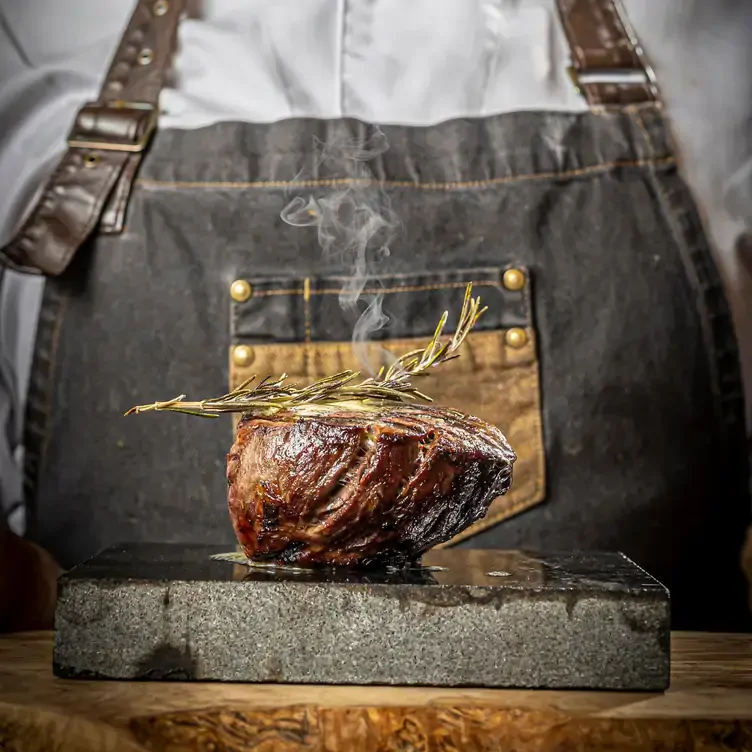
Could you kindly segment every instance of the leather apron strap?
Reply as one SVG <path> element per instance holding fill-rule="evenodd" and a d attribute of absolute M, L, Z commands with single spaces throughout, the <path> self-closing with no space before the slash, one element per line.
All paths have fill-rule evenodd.
<path fill-rule="evenodd" d="M 139 0 L 105 78 L 98 101 L 86 104 L 78 113 L 68 138 L 68 148 L 44 189 L 37 203 L 13 240 L 0 251 L 0 263 L 21 272 L 57 276 L 64 272 L 77 251 L 97 226 L 102 233 L 118 233 L 122 231 L 127 202 L 139 165 L 156 126 L 159 96 L 175 45 L 178 22 L 181 14 L 182 0 Z"/>
<path fill-rule="evenodd" d="M 68 140 L 68 149 L 48 182 L 38 202 L 14 239 L 0 251 L 0 263 L 21 272 L 57 276 L 63 273 L 78 250 L 96 227 L 104 234 L 121 233 L 131 188 L 141 161 L 157 123 L 158 101 L 175 45 L 183 0 L 139 0 L 136 8 L 105 79 L 98 101 L 84 106 L 77 115 Z M 571 78 L 592 107 L 630 105 L 658 100 L 653 74 L 620 6 L 620 0 L 557 0 L 564 30 L 572 50 Z"/>
<path fill-rule="evenodd" d="M 569 72 L 575 86 L 585 97 L 592 108 L 632 105 L 656 101 L 659 97 L 654 74 L 633 31 L 621 4 L 621 0 L 556 0 L 564 31 L 571 48 L 572 62 Z"/>

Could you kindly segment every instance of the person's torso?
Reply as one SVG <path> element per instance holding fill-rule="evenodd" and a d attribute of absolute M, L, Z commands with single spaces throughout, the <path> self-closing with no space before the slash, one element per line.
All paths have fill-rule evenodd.
<path fill-rule="evenodd" d="M 391 208 L 398 221 L 388 256 L 370 272 L 366 293 L 381 290 L 390 325 L 371 336 L 392 351 L 429 337 L 440 311 L 456 309 L 467 281 L 472 281 L 489 309 L 462 356 L 433 381 L 437 399 L 501 425 L 519 455 L 515 486 L 460 545 L 623 550 L 672 588 L 680 623 L 739 623 L 731 595 L 742 587 L 737 550 L 748 519 L 741 392 L 733 332 L 719 279 L 690 196 L 680 177 L 660 106 L 646 104 L 599 111 L 505 113 L 422 126 L 384 125 L 389 149 L 370 161 L 362 201 Z M 317 160 L 314 144 L 367 143 L 374 127 L 330 116 L 321 120 L 296 117 L 275 123 L 214 122 L 185 131 L 163 124 L 137 177 L 122 235 L 92 238 L 62 276 L 46 282 L 28 398 L 26 469 L 30 535 L 70 564 L 107 543 L 128 539 L 233 541 L 224 501 L 224 455 L 232 438 L 230 420 L 207 424 L 185 416 L 120 417 L 131 404 L 185 393 L 197 397 L 218 394 L 253 372 L 310 379 L 359 364 L 351 346 L 353 315 L 338 304 L 339 292 L 354 270 L 345 258 L 323 254 L 316 230 L 288 225 L 280 217 L 293 197 L 333 198 L 356 176 L 348 160 Z M 233 297 L 232 282 L 247 282 L 248 296 Z M 306 90 L 279 66 L 290 91 Z"/>

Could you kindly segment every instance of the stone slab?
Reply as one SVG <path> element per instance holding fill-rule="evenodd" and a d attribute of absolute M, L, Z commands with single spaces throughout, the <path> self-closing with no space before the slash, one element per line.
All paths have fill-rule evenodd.
<path fill-rule="evenodd" d="M 365 572 L 258 569 L 212 558 L 223 550 L 212 546 L 167 544 L 130 544 L 109 548 L 61 577 L 55 625 L 54 671 L 59 677 L 92 679 L 207 680 L 255 682 L 610 689 L 662 691 L 669 683 L 670 607 L 667 589 L 627 558 L 619 553 L 550 553 L 457 549 L 434 551 L 424 557 L 422 568 L 395 572 Z"/>

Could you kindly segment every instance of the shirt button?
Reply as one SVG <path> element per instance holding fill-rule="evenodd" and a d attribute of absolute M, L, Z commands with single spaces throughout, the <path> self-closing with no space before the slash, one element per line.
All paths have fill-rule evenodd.
<path fill-rule="evenodd" d="M 517 291 L 523 288 L 525 284 L 525 275 L 521 270 L 513 268 L 505 271 L 503 278 L 503 284 L 506 289 L 513 291 Z"/>
<path fill-rule="evenodd" d="M 239 345 L 233 349 L 233 361 L 236 366 L 244 367 L 250 364 L 253 360 L 253 353 L 252 348 L 246 345 Z"/>
<path fill-rule="evenodd" d="M 237 302 L 244 302 L 250 298 L 252 293 L 251 285 L 245 280 L 238 279 L 233 282 L 230 289 L 230 293 L 233 300 Z"/>
<path fill-rule="evenodd" d="M 505 339 L 508 346 L 518 349 L 522 347 L 526 344 L 528 339 L 526 331 L 524 329 L 515 327 L 510 329 L 506 332 Z"/>

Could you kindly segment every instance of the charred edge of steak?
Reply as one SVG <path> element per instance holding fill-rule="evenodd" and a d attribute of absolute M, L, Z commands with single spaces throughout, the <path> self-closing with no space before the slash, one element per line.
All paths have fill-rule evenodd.
<path fill-rule="evenodd" d="M 282 413 L 267 419 L 247 417 L 240 422 L 235 442 L 228 456 L 228 501 L 235 532 L 247 556 L 253 560 L 311 566 L 404 566 L 416 563 L 426 550 L 456 535 L 484 516 L 492 500 L 510 489 L 516 456 L 501 431 L 477 418 L 434 406 L 403 406 L 383 409 L 377 413 L 334 412 L 311 419 Z"/>

